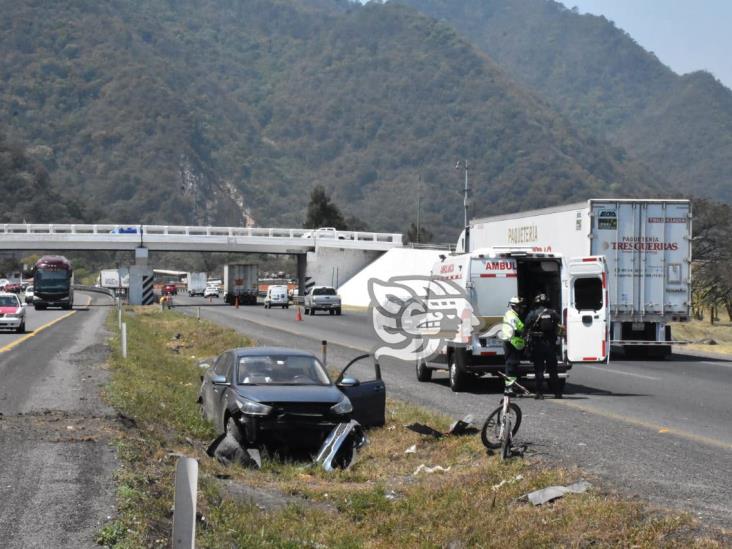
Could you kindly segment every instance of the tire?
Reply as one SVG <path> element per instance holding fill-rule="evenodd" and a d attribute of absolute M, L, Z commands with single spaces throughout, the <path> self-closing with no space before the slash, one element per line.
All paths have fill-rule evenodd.
<path fill-rule="evenodd" d="M 16 330 L 17 333 L 25 333 L 26 329 L 26 326 L 24 321 Z"/>
<path fill-rule="evenodd" d="M 502 411 L 502 404 L 492 412 L 485 421 L 481 430 L 481 440 L 484 446 L 488 449 L 496 449 L 501 447 L 500 430 L 500 418 Z M 520 426 L 522 418 L 522 413 L 519 407 L 515 403 L 511 402 L 509 406 L 509 412 L 512 417 L 512 436 L 515 436 Z"/>
<path fill-rule="evenodd" d="M 416 361 L 416 372 L 417 380 L 421 382 L 427 382 L 431 381 L 432 375 L 432 368 L 427 367 L 426 363 L 421 361 Z"/>
<path fill-rule="evenodd" d="M 335 310 L 331 309 L 329 312 L 330 316 L 334 316 L 335 314 Z"/>
<path fill-rule="evenodd" d="M 467 380 L 468 374 L 464 371 L 465 357 L 466 351 L 461 348 L 457 348 L 450 354 L 449 375 L 449 379 L 450 387 L 453 392 L 460 392 L 464 391 L 467 384 Z"/>
<path fill-rule="evenodd" d="M 334 313 L 338 316 L 342 315 L 341 314 L 341 308 L 339 307 L 337 308 L 336 309 L 336 313 Z"/>

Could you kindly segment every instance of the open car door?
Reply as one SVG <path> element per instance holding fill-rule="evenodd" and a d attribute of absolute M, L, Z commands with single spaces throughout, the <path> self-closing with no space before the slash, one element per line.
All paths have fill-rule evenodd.
<path fill-rule="evenodd" d="M 372 356 L 365 354 L 352 359 L 341 372 L 336 382 L 337 387 L 350 399 L 353 409 L 351 417 L 360 423 L 363 427 L 382 426 L 385 422 L 385 385 L 381 377 L 381 371 L 379 363 L 374 361 L 373 368 L 374 378 L 366 381 L 360 381 L 354 377 L 345 375 L 351 366 L 361 360 Z"/>
<path fill-rule="evenodd" d="M 609 310 L 607 280 L 607 266 L 604 256 L 570 258 L 568 269 L 569 298 L 564 313 L 564 324 L 566 328 L 565 341 L 565 350 L 567 358 L 570 362 L 607 362 L 610 353 L 609 338 Z"/>

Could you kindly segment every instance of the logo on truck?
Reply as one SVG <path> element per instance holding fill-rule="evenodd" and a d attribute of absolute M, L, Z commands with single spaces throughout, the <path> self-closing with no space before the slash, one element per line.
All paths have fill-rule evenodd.
<path fill-rule="evenodd" d="M 370 300 L 370 315 L 374 329 L 379 340 L 373 351 L 375 357 L 387 356 L 407 361 L 429 360 L 444 351 L 448 343 L 467 345 L 470 341 L 472 330 L 480 324 L 463 289 L 450 280 L 416 276 L 393 277 L 386 281 L 373 278 L 368 281 L 368 289 Z"/>
<path fill-rule="evenodd" d="M 657 237 L 623 237 L 620 241 L 616 241 L 608 243 L 604 243 L 603 248 L 615 251 L 643 251 L 648 252 L 671 251 L 677 251 L 680 245 L 676 242 L 663 242 Z"/>
<path fill-rule="evenodd" d="M 538 226 L 533 224 L 508 229 L 508 241 L 512 244 L 522 244 L 534 242 L 538 240 Z"/>
<path fill-rule="evenodd" d="M 613 210 L 603 210 L 598 212 L 598 230 L 617 230 L 617 213 Z"/>

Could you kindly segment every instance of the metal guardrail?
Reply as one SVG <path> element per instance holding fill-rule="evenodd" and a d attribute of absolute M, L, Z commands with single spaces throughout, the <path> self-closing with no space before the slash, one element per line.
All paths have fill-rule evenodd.
<path fill-rule="evenodd" d="M 95 286 L 90 286 L 74 284 L 73 287 L 74 290 L 77 291 L 91 292 L 103 294 L 113 298 L 117 297 L 116 296 L 113 290 L 106 288 L 99 287 Z"/>

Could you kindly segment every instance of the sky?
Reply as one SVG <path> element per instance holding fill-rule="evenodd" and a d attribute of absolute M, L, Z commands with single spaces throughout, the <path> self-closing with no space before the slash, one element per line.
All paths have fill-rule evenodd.
<path fill-rule="evenodd" d="M 732 88 L 732 0 L 558 0 L 569 8 L 578 7 L 580 12 L 603 15 L 625 31 L 646 50 L 654 52 L 659 59 L 677 73 L 682 74 L 703 69 L 711 73 L 727 87 Z"/>

